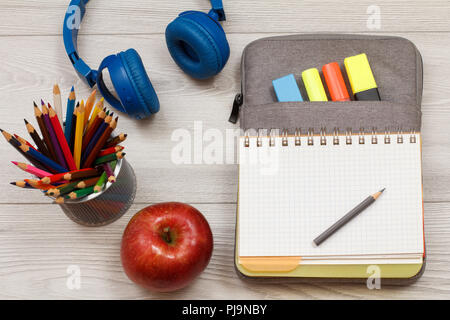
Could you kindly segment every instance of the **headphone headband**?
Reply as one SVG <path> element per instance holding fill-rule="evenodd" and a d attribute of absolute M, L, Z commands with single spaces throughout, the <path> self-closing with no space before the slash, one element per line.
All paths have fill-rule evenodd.
<path fill-rule="evenodd" d="M 84 79 L 90 87 L 95 86 L 97 78 L 98 71 L 92 69 L 79 57 L 77 43 L 78 32 L 86 11 L 86 5 L 90 0 L 72 0 L 70 3 L 65 16 L 63 30 L 63 38 L 66 51 L 73 66 L 82 79 Z M 210 0 L 212 8 L 208 13 L 214 20 L 222 21 L 226 19 L 224 10 L 222 0 Z"/>
<path fill-rule="evenodd" d="M 97 72 L 93 70 L 79 57 L 77 43 L 78 32 L 86 11 L 86 5 L 90 0 L 72 0 L 70 3 L 65 16 L 63 28 L 63 36 L 65 48 L 71 62 L 81 78 L 85 80 L 91 88 L 96 84 Z"/>

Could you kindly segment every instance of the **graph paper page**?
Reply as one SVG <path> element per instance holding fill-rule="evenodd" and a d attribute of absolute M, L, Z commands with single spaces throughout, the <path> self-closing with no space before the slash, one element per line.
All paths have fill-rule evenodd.
<path fill-rule="evenodd" d="M 261 138 L 262 146 L 256 147 L 256 138 L 250 138 L 250 147 L 244 147 L 244 138 L 240 138 L 239 155 L 239 225 L 239 238 L 238 247 L 240 256 L 316 256 L 418 254 L 423 253 L 423 227 L 421 150 L 420 135 L 416 134 L 416 143 L 410 143 L 410 135 L 404 135 L 404 143 L 398 143 L 395 135 L 391 135 L 391 144 L 384 144 L 384 135 L 377 136 L 378 144 L 372 144 L 369 135 L 365 139 L 365 144 L 358 144 L 358 136 L 353 136 L 351 145 L 345 144 L 345 137 L 340 137 L 340 145 L 333 145 L 333 137 L 327 137 L 327 145 L 320 145 L 320 137 L 314 137 L 314 146 L 308 146 L 306 137 L 301 137 L 301 146 L 295 146 L 294 137 L 288 137 L 288 146 L 282 146 L 280 137 L 275 137 L 275 146 L 269 147 L 269 138 Z M 387 188 L 378 200 L 324 242 L 317 248 L 311 244 L 315 238 L 362 201 L 383 188 Z"/>

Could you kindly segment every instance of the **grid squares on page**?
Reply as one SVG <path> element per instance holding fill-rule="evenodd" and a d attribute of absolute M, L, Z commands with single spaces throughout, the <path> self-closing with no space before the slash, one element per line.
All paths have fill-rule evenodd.
<path fill-rule="evenodd" d="M 411 144 L 408 139 L 402 144 L 398 144 L 396 139 L 392 139 L 390 144 L 381 143 L 374 145 L 367 142 L 363 144 L 354 143 L 350 145 L 345 144 L 333 145 L 329 136 L 327 145 L 320 145 L 320 137 L 314 137 L 314 146 L 308 146 L 304 136 L 301 146 L 295 146 L 294 137 L 288 137 L 288 146 L 281 146 L 281 138 L 276 137 L 274 147 L 270 147 L 267 138 L 262 138 L 262 147 L 256 147 L 256 138 L 250 138 L 250 147 L 246 148 L 240 142 L 239 213 L 239 255 L 244 256 L 330 256 L 422 253 L 423 247 L 421 168 L 420 143 Z M 313 239 L 368 196 L 382 188 L 386 186 L 386 191 L 379 200 L 316 249 L 311 244 Z M 382 142 L 384 137 L 379 135 L 377 140 Z"/>

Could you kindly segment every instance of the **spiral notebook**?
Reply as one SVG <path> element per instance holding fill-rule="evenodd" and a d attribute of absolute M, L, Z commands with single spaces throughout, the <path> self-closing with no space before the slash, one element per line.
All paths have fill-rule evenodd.
<path fill-rule="evenodd" d="M 370 264 L 421 264 L 424 254 L 421 148 L 421 137 L 419 133 L 402 133 L 342 134 L 336 133 L 315 135 L 311 133 L 290 135 L 258 132 L 240 138 L 239 159 L 238 257 L 241 264 L 254 271 L 283 270 L 283 265 Z M 382 188 L 387 188 L 379 200 L 346 225 L 318 247 L 312 245 L 313 239 L 367 197 Z"/>

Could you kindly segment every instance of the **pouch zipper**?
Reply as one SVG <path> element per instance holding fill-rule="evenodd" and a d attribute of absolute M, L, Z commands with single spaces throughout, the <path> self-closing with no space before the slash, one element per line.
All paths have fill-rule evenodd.
<path fill-rule="evenodd" d="M 242 93 L 238 93 L 235 97 L 234 100 L 232 110 L 228 121 L 234 124 L 236 124 L 239 117 L 240 106 L 241 107 L 243 103 L 243 95 Z"/>

